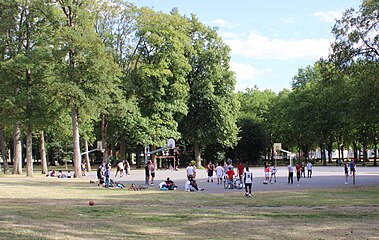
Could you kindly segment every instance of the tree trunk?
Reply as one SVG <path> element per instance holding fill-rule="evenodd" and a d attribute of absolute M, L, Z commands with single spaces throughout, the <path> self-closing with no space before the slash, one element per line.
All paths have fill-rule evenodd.
<path fill-rule="evenodd" d="M 202 167 L 201 166 L 201 159 L 202 161 L 201 156 L 200 146 L 199 144 L 195 144 L 194 148 L 195 154 L 195 159 L 197 167 L 198 168 Z"/>
<path fill-rule="evenodd" d="M 323 166 L 326 166 L 327 165 L 326 158 L 326 153 L 325 148 L 323 143 L 321 146 L 321 157 L 323 164 Z"/>
<path fill-rule="evenodd" d="M 75 173 L 74 174 L 74 178 L 78 178 L 81 177 L 82 174 L 81 169 L 81 162 L 80 147 L 79 136 L 78 117 L 77 107 L 74 102 L 72 105 L 72 119 L 73 139 L 73 146 L 74 152 L 73 157 L 74 169 Z"/>
<path fill-rule="evenodd" d="M 88 141 L 85 139 L 84 138 L 85 156 L 86 170 L 87 172 L 91 172 L 92 171 L 91 167 L 90 158 L 89 160 L 89 155 L 88 151 L 89 151 L 88 145 Z"/>
<path fill-rule="evenodd" d="M 32 130 L 30 124 L 27 131 L 26 140 L 26 163 L 27 161 L 26 168 L 26 176 L 29 177 L 33 177 L 33 166 L 32 149 Z"/>
<path fill-rule="evenodd" d="M 102 148 L 106 150 L 103 153 L 103 162 L 108 163 L 108 154 L 107 137 L 107 125 L 105 117 L 105 114 L 101 114 L 101 128 L 102 144 Z"/>
<path fill-rule="evenodd" d="M 353 142 L 354 152 L 354 159 L 356 163 L 357 163 L 359 159 L 358 156 L 358 149 L 357 142 L 355 141 Z"/>
<path fill-rule="evenodd" d="M 367 144 L 365 143 L 363 143 L 363 166 L 365 166 L 367 161 Z"/>
<path fill-rule="evenodd" d="M 4 174 L 9 174 L 9 170 L 8 159 L 7 151 L 5 137 L 5 129 L 3 126 L 1 129 L 1 135 L 0 133 L 1 141 L 1 156 L 3 160 L 3 168 Z"/>
<path fill-rule="evenodd" d="M 13 174 L 22 174 L 22 170 L 21 151 L 21 132 L 20 128 L 18 124 L 15 124 L 14 127 L 13 137 L 14 139 L 14 155 L 13 160 L 14 158 L 13 165 Z"/>
<path fill-rule="evenodd" d="M 46 154 L 45 150 L 45 146 L 44 131 L 41 131 L 40 134 L 40 147 L 39 152 L 40 150 L 41 165 L 42 169 L 41 173 L 43 174 L 47 174 L 48 173 L 47 164 Z"/>
<path fill-rule="evenodd" d="M 372 165 L 377 166 L 377 153 L 378 149 L 377 144 L 377 139 L 375 136 L 374 141 L 374 164 Z"/>
<path fill-rule="evenodd" d="M 333 157 L 332 156 L 332 152 L 333 148 L 332 150 L 332 144 L 328 144 L 327 149 L 328 147 L 327 151 L 328 149 L 328 163 L 332 163 Z"/>
<path fill-rule="evenodd" d="M 125 137 L 125 133 L 126 132 L 122 131 L 120 137 L 120 159 L 121 161 L 125 161 L 126 159 L 126 146 Z"/>

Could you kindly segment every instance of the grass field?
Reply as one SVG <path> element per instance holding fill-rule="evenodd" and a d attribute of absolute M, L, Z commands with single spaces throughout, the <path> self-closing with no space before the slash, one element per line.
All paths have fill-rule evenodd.
<path fill-rule="evenodd" d="M 244 198 L 243 192 L 223 194 L 191 193 L 180 191 L 162 191 L 149 189 L 140 191 L 134 191 L 123 189 L 108 189 L 98 188 L 96 184 L 91 184 L 86 180 L 45 178 L 41 177 L 28 178 L 9 175 L 0 175 L 0 239 L 379 239 L 379 187 L 363 187 L 285 192 L 255 192 L 252 198 Z M 88 206 L 89 199 L 96 201 L 94 206 Z"/>

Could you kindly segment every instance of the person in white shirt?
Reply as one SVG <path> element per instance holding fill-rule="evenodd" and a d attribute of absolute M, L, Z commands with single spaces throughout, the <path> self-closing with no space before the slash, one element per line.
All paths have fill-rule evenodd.
<path fill-rule="evenodd" d="M 293 184 L 293 177 L 294 167 L 293 169 L 292 165 L 289 164 L 287 167 L 288 167 L 288 184 L 291 184 L 289 183 Z"/>
<path fill-rule="evenodd" d="M 271 168 L 271 172 L 270 183 L 273 183 L 272 180 L 274 177 L 274 182 L 278 182 L 276 180 L 276 173 L 277 171 L 276 166 L 274 166 Z"/>
<path fill-rule="evenodd" d="M 216 168 L 216 174 L 217 180 L 217 184 L 222 184 L 222 180 L 224 171 L 224 169 L 221 165 L 221 164 L 220 162 Z"/>
<path fill-rule="evenodd" d="M 193 178 L 194 178 L 194 173 L 195 171 L 193 166 L 190 162 L 190 164 L 186 169 L 187 177 L 188 179 Z"/>
<path fill-rule="evenodd" d="M 244 178 L 245 192 L 245 196 L 247 197 L 251 197 L 252 186 L 253 180 L 253 173 L 249 171 L 249 167 L 246 167 L 246 170 L 244 174 Z"/>
<path fill-rule="evenodd" d="M 308 174 L 308 178 L 311 178 L 312 176 L 312 163 L 310 162 L 308 162 L 307 166 Z"/>

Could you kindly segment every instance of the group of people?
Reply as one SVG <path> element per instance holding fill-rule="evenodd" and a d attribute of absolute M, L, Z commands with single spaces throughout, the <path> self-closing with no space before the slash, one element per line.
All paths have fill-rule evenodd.
<path fill-rule="evenodd" d="M 265 164 L 264 170 L 265 174 L 265 178 L 263 184 L 268 184 L 269 181 L 272 184 L 277 182 L 276 175 L 277 171 L 276 166 L 271 167 L 270 164 L 266 163 Z"/>
<path fill-rule="evenodd" d="M 228 181 L 229 183 L 228 185 L 230 189 L 234 189 L 234 181 L 235 177 L 239 179 L 240 183 L 245 187 L 245 197 L 251 197 L 252 186 L 253 182 L 253 173 L 249 169 L 249 167 L 245 167 L 241 161 L 237 166 L 237 172 L 234 171 L 234 167 L 232 163 L 232 160 L 228 159 L 225 163 L 219 162 L 217 167 L 210 161 L 206 167 L 207 176 L 208 176 L 207 182 L 213 182 L 213 177 L 214 173 L 216 174 L 217 184 L 222 184 L 224 178 L 224 181 Z"/>
<path fill-rule="evenodd" d="M 47 177 L 51 177 L 66 178 L 71 178 L 72 176 L 70 170 L 68 170 L 66 174 L 62 172 L 64 171 L 60 170 L 57 172 L 54 170 L 49 170 L 46 176 Z"/>
<path fill-rule="evenodd" d="M 348 184 L 349 172 L 349 168 L 350 170 L 350 176 L 354 177 L 353 178 L 353 183 L 355 186 L 355 179 L 356 165 L 354 160 L 350 161 L 352 162 L 347 161 L 343 164 L 344 168 L 345 178 L 345 184 Z"/>
<path fill-rule="evenodd" d="M 119 176 L 122 177 L 126 174 L 126 175 L 130 175 L 130 166 L 128 161 L 126 160 L 122 160 L 124 161 L 119 161 L 116 166 L 116 170 L 115 177 L 117 177 L 117 174 L 120 173 Z"/>
<path fill-rule="evenodd" d="M 104 163 L 100 165 L 99 166 L 97 170 L 98 186 L 100 187 L 104 187 L 109 188 L 110 184 L 111 168 L 111 164 L 109 163 Z"/>
<path fill-rule="evenodd" d="M 293 178 L 294 170 L 296 170 L 297 185 L 298 184 L 299 184 L 301 178 L 306 178 L 305 169 L 305 163 L 303 162 L 297 162 L 295 168 L 290 164 L 287 166 L 288 170 L 288 184 L 293 184 Z M 307 175 L 308 178 L 312 178 L 313 166 L 311 162 L 308 162 L 307 165 L 306 164 L 308 174 Z"/>

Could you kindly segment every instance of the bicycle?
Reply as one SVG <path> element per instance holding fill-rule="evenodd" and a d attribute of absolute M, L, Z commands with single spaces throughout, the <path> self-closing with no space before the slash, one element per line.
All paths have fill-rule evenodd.
<path fill-rule="evenodd" d="M 243 182 L 238 178 L 233 179 L 233 186 L 231 187 L 230 184 L 230 180 L 226 177 L 224 177 L 224 188 L 227 189 L 231 188 L 242 189 L 243 187 Z"/>

